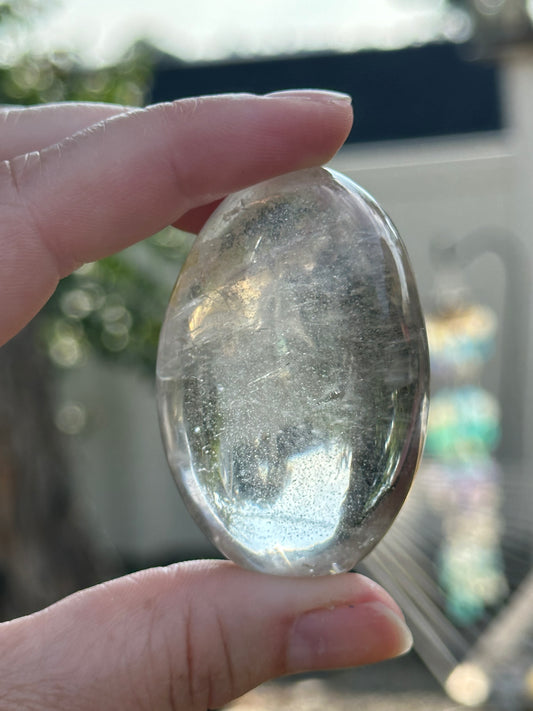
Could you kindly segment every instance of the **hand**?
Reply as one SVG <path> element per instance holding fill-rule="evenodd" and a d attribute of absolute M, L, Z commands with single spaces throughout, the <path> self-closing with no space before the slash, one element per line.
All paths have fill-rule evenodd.
<path fill-rule="evenodd" d="M 108 710 L 127 709 L 204 709 L 221 705 L 270 677 L 302 671 L 367 664 L 407 651 L 412 640 L 397 606 L 380 587 L 358 574 L 312 579 L 277 578 L 245 571 L 228 562 L 207 561 L 180 564 L 142 572 L 82 591 L 36 614 L 0 625 L 0 696 L 2 709 Z M 263 97 L 238 95 L 185 100 L 141 110 L 101 105 L 60 105 L 5 111 L 0 115 L 0 199 L 2 208 L 0 282 L 0 344 L 6 341 L 31 319 L 53 291 L 59 279 L 84 262 L 95 260 L 148 236 L 169 224 L 197 230 L 217 201 L 227 193 L 275 175 L 328 161 L 343 142 L 351 125 L 350 103 L 328 93 L 292 92 Z"/>

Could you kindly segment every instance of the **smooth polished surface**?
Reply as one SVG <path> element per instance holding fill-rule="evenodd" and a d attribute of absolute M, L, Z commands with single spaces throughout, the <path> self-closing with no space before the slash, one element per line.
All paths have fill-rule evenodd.
<path fill-rule="evenodd" d="M 427 344 L 422 312 L 405 249 L 392 223 L 369 195 L 344 176 L 321 167 L 285 175 L 232 195 L 220 205 L 197 238 L 173 292 L 160 339 L 157 371 L 158 397 L 163 437 L 171 469 L 193 517 L 222 553 L 241 565 L 269 573 L 291 575 L 321 575 L 349 570 L 381 539 L 402 505 L 418 463 L 425 434 L 429 372 Z"/>

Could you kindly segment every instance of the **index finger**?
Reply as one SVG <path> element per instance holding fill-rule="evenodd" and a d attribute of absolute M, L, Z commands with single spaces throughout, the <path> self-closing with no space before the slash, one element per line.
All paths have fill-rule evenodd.
<path fill-rule="evenodd" d="M 212 202 L 228 193 L 281 173 L 323 163 L 337 151 L 350 129 L 352 118 L 349 102 L 323 92 L 261 96 L 244 95 L 208 97 L 179 101 L 115 116 L 41 151 L 21 156 L 0 165 L 0 205 L 3 215 L 0 242 L 3 257 L 0 267 L 0 301 L 6 306 L 0 317 L 0 343 L 11 336 L 36 313 L 53 291 L 59 279 L 84 262 L 96 260 L 152 234 L 197 207 Z"/>

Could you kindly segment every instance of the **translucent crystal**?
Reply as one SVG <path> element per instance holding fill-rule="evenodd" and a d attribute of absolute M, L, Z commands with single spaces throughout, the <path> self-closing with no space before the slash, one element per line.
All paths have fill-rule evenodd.
<path fill-rule="evenodd" d="M 260 184 L 226 198 L 199 234 L 173 292 L 160 339 L 157 373 L 161 426 L 169 462 L 185 501 L 197 522 L 224 555 L 244 566 L 270 573 L 290 575 L 321 575 L 349 570 L 376 544 L 390 526 L 407 493 L 421 453 L 425 431 L 428 378 L 428 352 L 423 318 L 407 255 L 394 226 L 373 199 L 347 177 L 321 167 L 289 174 Z"/>

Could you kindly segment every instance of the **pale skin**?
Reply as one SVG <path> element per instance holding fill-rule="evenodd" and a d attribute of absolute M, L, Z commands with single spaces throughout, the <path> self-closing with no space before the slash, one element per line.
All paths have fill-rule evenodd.
<path fill-rule="evenodd" d="M 144 571 L 75 594 L 38 613 L 0 625 L 0 706 L 4 711 L 43 709 L 73 711 L 202 710 L 220 706 L 268 679 L 297 672 L 368 664 L 401 654 L 410 647 L 411 639 L 400 609 L 385 591 L 362 575 L 347 574 L 315 579 L 276 578 L 243 570 L 229 562 L 200 561 Z M 195 232 L 201 225 L 218 199 L 237 189 L 292 170 L 324 163 L 340 148 L 350 129 L 352 117 L 350 101 L 329 93 L 305 91 L 259 97 L 246 95 L 192 99 L 136 110 L 110 105 L 66 104 L 0 112 L 0 250 L 0 343 L 5 343 L 36 314 L 55 289 L 59 279 L 82 264 L 115 252 L 171 223 Z"/>

